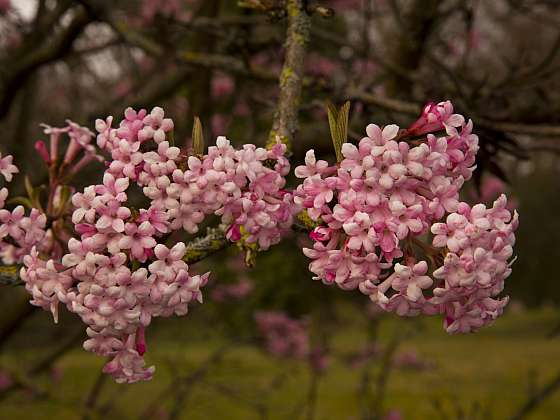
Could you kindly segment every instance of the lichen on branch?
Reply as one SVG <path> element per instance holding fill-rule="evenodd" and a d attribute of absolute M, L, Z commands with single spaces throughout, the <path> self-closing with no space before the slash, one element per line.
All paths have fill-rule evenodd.
<path fill-rule="evenodd" d="M 278 138 L 289 147 L 293 140 L 298 126 L 298 116 L 303 80 L 306 49 L 310 34 L 310 17 L 306 10 L 303 0 L 287 0 L 286 4 L 287 18 L 288 23 L 285 47 L 285 58 L 279 81 L 280 90 L 278 102 L 272 128 L 270 132 L 268 144 L 274 144 Z"/>

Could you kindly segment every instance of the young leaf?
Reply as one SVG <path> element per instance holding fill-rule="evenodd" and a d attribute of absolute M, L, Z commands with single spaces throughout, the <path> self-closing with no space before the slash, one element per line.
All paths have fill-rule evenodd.
<path fill-rule="evenodd" d="M 193 142 L 193 150 L 195 154 L 200 155 L 204 155 L 204 140 L 203 129 L 201 121 L 199 117 L 195 115 L 192 134 Z"/>
<path fill-rule="evenodd" d="M 346 143 L 348 138 L 348 126 L 350 106 L 350 102 L 348 100 L 340 109 L 338 115 L 338 130 L 340 137 L 340 145 L 342 148 L 342 144 Z"/>
<path fill-rule="evenodd" d="M 337 162 L 340 162 L 342 157 L 341 154 L 341 145 L 339 145 L 338 122 L 338 111 L 332 102 L 327 101 L 326 105 L 330 131 L 334 149 L 336 154 Z"/>
<path fill-rule="evenodd" d="M 343 158 L 341 151 L 342 145 L 347 141 L 348 131 L 348 123 L 350 106 L 350 102 L 346 102 L 338 111 L 336 108 L 331 102 L 327 102 L 327 112 L 331 135 L 336 155 L 337 162 L 340 162 Z"/>

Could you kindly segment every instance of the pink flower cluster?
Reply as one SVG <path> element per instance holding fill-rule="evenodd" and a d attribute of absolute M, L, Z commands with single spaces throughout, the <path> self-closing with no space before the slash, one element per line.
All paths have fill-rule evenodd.
<path fill-rule="evenodd" d="M 430 230 L 434 233 L 433 246 L 448 249 L 443 265 L 433 272 L 433 277 L 438 280 L 434 293 L 433 301 L 445 315 L 445 328 L 451 333 L 473 331 L 497 318 L 502 312 L 509 298 L 493 299 L 503 291 L 504 281 L 511 273 L 511 260 L 515 238 L 514 232 L 518 225 L 518 214 L 514 212 L 513 217 L 508 209 L 505 195 L 501 195 L 494 203 L 491 209 L 482 204 L 478 204 L 472 207 L 465 203 L 460 203 L 457 213 L 453 213 L 448 216 L 445 223 L 435 223 Z"/>
<path fill-rule="evenodd" d="M 290 228 L 295 210 L 291 194 L 283 190 L 289 165 L 284 155 L 286 147 L 279 143 L 269 150 L 247 145 L 236 151 L 225 138 L 219 138 L 216 146 L 210 147 L 207 155 L 186 157 L 169 141 L 174 125 L 161 108 L 157 107 L 151 111 L 127 109 L 118 127 L 113 127 L 113 117 L 96 121 L 97 145 L 110 154 L 102 184 L 89 186 L 72 196 L 73 211 L 71 217 L 77 236 L 68 239 L 68 251 L 59 262 L 52 259 L 42 260 L 38 249 L 30 249 L 24 260 L 23 279 L 34 298 L 33 303 L 53 312 L 56 321 L 59 302 L 78 315 L 87 326 L 88 339 L 83 346 L 88 350 L 113 359 L 103 368 L 119 382 L 132 382 L 149 379 L 155 369 L 146 367 L 142 357 L 145 351 L 145 329 L 154 317 L 186 314 L 190 302 L 203 300 L 199 289 L 207 283 L 208 274 L 191 276 L 183 259 L 187 248 L 181 241 L 170 248 L 164 244 L 174 231 L 182 229 L 194 234 L 206 215 L 217 214 L 228 227 L 227 238 L 265 249 L 279 241 L 282 231 Z M 61 165 L 70 165 L 82 149 L 85 153 L 76 166 L 82 167 L 81 162 L 97 155 L 90 141 L 93 133 L 70 122 L 64 129 L 46 128 L 51 137 L 50 152 L 43 142 L 35 147 L 48 165 L 55 160 L 59 134 L 67 133 L 71 140 Z M 146 208 L 131 208 L 130 188 L 137 185 L 145 196 L 139 200 L 135 193 L 134 202 L 146 203 Z M 10 229 L 12 224 L 5 222 L 1 228 Z"/>
<path fill-rule="evenodd" d="M 19 205 L 12 210 L 5 209 L 5 207 L 9 192 L 7 187 L 0 188 L 0 255 L 3 264 L 10 264 L 19 263 L 23 260 L 24 256 L 30 253 L 31 249 L 45 238 L 47 217 L 37 209 L 32 209 L 28 216 L 25 215 L 25 210 L 23 206 Z M 3 157 L 0 153 L 0 174 L 7 182 L 11 182 L 14 174 L 19 172 L 18 168 L 12 163 L 14 158 L 10 155 Z"/>
<path fill-rule="evenodd" d="M 49 137 L 49 147 L 41 140 L 35 143 L 35 148 L 49 169 L 50 175 L 50 187 L 47 211 L 52 219 L 47 229 L 47 215 L 43 209 L 32 208 L 29 216 L 25 217 L 24 206 L 18 206 L 11 211 L 4 209 L 0 210 L 0 236 L 9 238 L 9 243 L 1 243 L 3 263 L 10 264 L 23 262 L 25 266 L 21 271 L 20 276 L 32 298 L 31 303 L 52 312 L 56 322 L 58 315 L 58 304 L 72 285 L 74 280 L 59 261 L 63 251 L 61 246 L 55 239 L 55 235 L 60 242 L 69 236 L 60 227 L 54 215 L 63 213 L 66 205 L 61 198 L 62 193 L 61 178 L 75 174 L 95 159 L 102 160 L 92 144 L 93 134 L 90 130 L 71 121 L 67 121 L 67 125 L 59 129 L 44 125 L 44 131 Z M 9 182 L 13 173 L 17 172 L 17 168 L 11 164 L 11 155 L 0 162 L 0 170 Z M 69 141 L 61 160 L 59 155 L 60 138 L 64 134 L 68 136 Z M 3 208 L 7 191 L 4 187 L 1 193 L 3 197 L 1 204 Z M 40 254 L 51 256 L 48 261 L 41 259 Z M 56 165 L 60 159 L 60 165 Z"/>
<path fill-rule="evenodd" d="M 201 157 L 189 156 L 186 170 L 176 169 L 173 173 L 170 183 L 161 197 L 163 205 L 166 209 L 174 230 L 182 227 L 188 232 L 193 233 L 198 230 L 198 225 L 207 214 L 220 215 L 223 223 L 229 226 L 227 237 L 233 242 L 241 241 L 246 244 L 256 244 L 264 250 L 280 241 L 282 233 L 290 229 L 294 215 L 298 209 L 293 203 L 292 194 L 284 189 L 290 166 L 285 154 L 287 147 L 279 142 L 269 150 L 251 145 L 244 145 L 242 149 L 236 150 L 225 137 L 218 137 L 216 146 L 209 147 L 207 155 Z M 155 195 L 160 194 L 154 190 Z"/>
<path fill-rule="evenodd" d="M 52 127 L 42 123 L 45 134 L 49 135 L 49 148 L 44 141 L 40 140 L 35 143 L 35 148 L 39 155 L 46 164 L 50 165 L 59 160 L 60 146 L 62 135 L 67 135 L 69 142 L 62 156 L 62 164 L 61 168 L 68 169 L 69 174 L 73 175 L 77 173 L 94 160 L 102 161 L 104 159 L 97 152 L 92 142 L 94 138 L 94 133 L 87 128 L 79 125 L 71 120 L 67 120 L 65 127 Z"/>
<path fill-rule="evenodd" d="M 211 297 L 213 301 L 219 302 L 223 302 L 238 301 L 246 297 L 253 289 L 253 285 L 251 281 L 247 278 L 241 278 L 238 282 L 230 284 L 220 284 L 214 287 L 211 293 Z"/>
<path fill-rule="evenodd" d="M 170 145 L 166 139 L 173 126 L 172 120 L 165 118 L 162 108 L 155 108 L 149 114 L 144 110 L 137 112 L 129 108 L 118 128 L 111 128 L 112 118 L 95 122 L 98 133 L 97 144 L 111 154 L 111 160 L 105 172 L 102 184 L 89 186 L 81 193 L 77 193 L 71 198 L 75 209 L 71 217 L 80 240 L 73 238 L 68 241 L 69 252 L 61 259 L 65 269 L 62 273 L 69 274 L 76 284 L 58 297 L 70 310 L 79 315 L 88 326 L 87 331 L 89 338 L 83 345 L 88 350 L 113 359 L 105 366 L 104 371 L 111 374 L 117 382 L 132 382 L 149 379 L 154 371 L 153 367 L 146 368 L 142 357 L 146 349 L 145 330 L 153 317 L 187 314 L 189 302 L 202 299 L 200 288 L 206 283 L 208 275 L 191 276 L 183 259 L 187 248 L 180 242 L 169 248 L 162 242 L 171 231 L 167 214 L 163 209 L 160 197 L 150 198 L 148 208 L 137 211 L 128 206 L 128 190 L 133 182 L 150 192 L 163 186 L 177 166 L 179 149 Z M 141 151 L 140 146 L 155 150 Z"/>
<path fill-rule="evenodd" d="M 295 193 L 295 200 L 319 226 L 311 233 L 314 248 L 304 248 L 305 255 L 312 259 L 310 270 L 326 284 L 335 284 L 344 289 L 359 289 L 384 309 L 406 315 L 445 313 L 448 332 L 475 330 L 499 314 L 503 305 L 487 299 L 503 290 L 503 280 L 510 272 L 502 267 L 510 256 L 518 217 L 510 224 L 511 215 L 505 208 L 505 196 L 494 205 L 497 210 L 481 214 L 480 205 L 474 207 L 476 216 L 486 218 L 483 225 L 471 224 L 463 235 L 473 239 L 474 244 L 463 242 L 465 248 L 453 250 L 449 247 L 441 250 L 436 247 L 445 246 L 438 235 L 433 248 L 419 239 L 431 230 L 442 229 L 435 223 L 449 213 L 452 221 L 456 211 L 464 218 L 470 216 L 465 203 L 459 203 L 459 192 L 465 181 L 471 177 L 478 148 L 478 137 L 472 133 L 472 122 L 454 113 L 450 101 L 426 106 L 420 118 L 406 131 L 393 124 L 382 128 L 370 123 L 366 130 L 367 134 L 357 146 L 347 143 L 342 146 L 343 160 L 335 168 L 316 158 L 312 150 L 307 153 L 304 166 L 297 167 L 295 173 L 304 180 Z M 459 290 L 453 288 L 456 281 L 449 282 L 450 276 L 468 276 L 459 270 L 478 247 L 477 257 L 484 251 L 486 268 L 491 267 L 486 283 L 476 282 Z M 438 269 L 434 262 L 445 257 L 450 268 L 453 252 L 457 252 L 453 267 L 445 270 Z M 417 261 L 415 252 L 418 247 L 432 259 L 431 266 L 425 261 Z M 452 292 L 443 292 L 441 282 L 454 285 L 443 286 L 445 290 L 452 288 Z M 476 271 L 477 264 L 471 262 L 468 268 Z M 433 287 L 434 297 L 424 296 Z M 464 319 L 467 313 L 479 321 Z"/>

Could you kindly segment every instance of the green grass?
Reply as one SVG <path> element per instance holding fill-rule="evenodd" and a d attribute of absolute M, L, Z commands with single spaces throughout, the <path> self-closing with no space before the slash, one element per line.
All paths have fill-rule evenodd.
<path fill-rule="evenodd" d="M 400 346 L 399 350 L 414 349 L 433 365 L 431 369 L 420 371 L 396 369 L 390 373 L 385 408 L 398 408 L 406 419 L 442 419 L 435 407 L 438 403 L 450 418 L 456 418 L 459 410 L 467 413 L 476 406 L 491 419 L 507 419 L 526 399 L 530 380 L 541 385 L 560 371 L 560 338 L 550 339 L 545 337 L 558 321 L 558 312 L 552 309 L 544 309 L 537 312 L 506 313 L 495 325 L 475 334 L 463 336 L 447 336 L 437 319 L 410 321 L 391 318 L 381 324 L 380 339 L 384 343 L 397 331 L 405 329 L 412 332 Z M 229 351 L 222 362 L 213 365 L 205 381 L 191 387 L 180 419 L 247 419 L 258 418 L 255 406 L 261 404 L 270 406 L 269 418 L 294 418 L 294 410 L 305 398 L 309 376 L 303 362 L 273 360 L 253 347 L 237 346 Z M 212 351 L 223 344 L 223 339 L 212 331 L 212 325 L 206 324 L 195 317 L 187 329 L 182 320 L 170 320 L 158 326 L 157 337 L 150 337 L 149 362 L 158 365 L 153 382 L 130 385 L 117 385 L 108 381 L 102 390 L 99 403 L 115 400 L 115 410 L 103 418 L 136 418 L 145 408 L 169 383 L 174 374 L 187 374 L 194 371 Z M 46 375 L 33 380 L 49 392 L 49 397 L 37 398 L 24 391 L 14 393 L 0 402 L 0 419 L 28 419 L 43 418 L 70 419 L 82 416 L 84 399 L 96 378 L 103 361 L 77 348 L 58 361 L 56 366 L 64 372 L 62 380 L 53 383 Z M 335 357 L 320 384 L 316 419 L 353 419 L 359 416 L 358 392 L 361 370 L 350 368 L 343 358 Z M 341 307 L 344 322 L 339 329 L 333 346 L 337 355 L 347 354 L 363 345 L 366 335 L 355 309 Z M 22 371 L 48 349 L 21 345 L 17 348 L 7 348 L 0 358 L 3 365 Z M 555 419 L 560 411 L 560 391 L 539 406 L 529 419 Z M 172 393 L 161 403 L 168 411 L 175 397 Z"/>

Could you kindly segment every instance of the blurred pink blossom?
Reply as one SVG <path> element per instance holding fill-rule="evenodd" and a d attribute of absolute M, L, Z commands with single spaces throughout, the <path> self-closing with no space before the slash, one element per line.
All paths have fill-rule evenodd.
<path fill-rule="evenodd" d="M 11 0 L 0 0 L 0 15 L 6 14 L 11 8 L 12 7 Z"/>
<path fill-rule="evenodd" d="M 224 114 L 214 114 L 211 119 L 211 127 L 213 135 L 220 136 L 225 134 L 231 121 L 231 116 Z"/>
<path fill-rule="evenodd" d="M 320 55 L 316 53 L 311 53 L 306 61 L 306 72 L 314 76 L 324 77 L 327 78 L 332 76 L 339 68 L 339 63 L 327 57 Z"/>
<path fill-rule="evenodd" d="M 226 302 L 232 300 L 240 300 L 247 296 L 253 289 L 253 284 L 247 278 L 243 278 L 236 283 L 230 284 L 219 284 L 212 290 L 211 295 L 212 299 L 218 302 Z"/>
<path fill-rule="evenodd" d="M 380 346 L 376 343 L 368 343 L 364 348 L 357 352 L 349 356 L 348 362 L 352 368 L 358 368 L 364 366 L 368 361 L 378 358 L 382 354 L 382 350 Z"/>
<path fill-rule="evenodd" d="M 318 346 L 313 347 L 309 354 L 309 362 L 312 369 L 317 372 L 323 372 L 329 367 L 330 361 L 329 355 L 327 349 L 323 346 Z"/>
<path fill-rule="evenodd" d="M 220 98 L 224 96 L 229 96 L 233 92 L 235 85 L 234 79 L 230 75 L 219 73 L 214 75 L 212 79 L 211 86 L 211 96 L 214 98 Z"/>
<path fill-rule="evenodd" d="M 404 418 L 398 409 L 390 409 L 384 416 L 382 419 L 383 420 L 401 420 Z"/>
<path fill-rule="evenodd" d="M 184 10 L 184 4 L 193 3 L 193 0 L 143 0 L 140 11 L 141 17 L 144 23 L 151 23 L 157 15 L 167 18 L 170 18 L 178 20 L 189 20 L 191 16 L 190 11 Z"/>
<path fill-rule="evenodd" d="M 13 380 L 10 374 L 5 371 L 1 370 L 3 371 L 0 371 L 0 391 L 6 390 L 6 389 L 11 387 L 13 383 Z"/>
<path fill-rule="evenodd" d="M 433 367 L 433 363 L 429 361 L 422 358 L 419 353 L 413 350 L 409 350 L 398 353 L 395 357 L 393 361 L 394 365 L 400 368 L 415 370 L 424 370 Z"/>
<path fill-rule="evenodd" d="M 286 313 L 271 311 L 262 311 L 255 314 L 255 318 L 258 329 L 263 336 L 266 350 L 271 354 L 277 357 L 286 358 L 303 359 L 307 357 L 309 353 L 309 341 L 306 322 L 289 317 Z"/>

